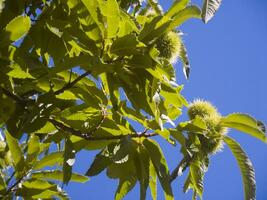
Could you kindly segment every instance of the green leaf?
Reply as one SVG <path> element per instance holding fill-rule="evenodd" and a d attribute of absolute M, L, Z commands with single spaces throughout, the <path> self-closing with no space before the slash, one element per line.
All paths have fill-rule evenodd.
<path fill-rule="evenodd" d="M 45 171 L 36 172 L 32 173 L 32 178 L 41 179 L 43 179 L 63 181 L 63 172 L 59 170 L 43 170 Z M 89 179 L 85 176 L 76 173 L 72 173 L 70 180 L 70 181 L 82 183 L 87 182 Z"/>
<path fill-rule="evenodd" d="M 33 168 L 35 170 L 41 169 L 45 167 L 51 166 L 55 166 L 54 165 L 62 163 L 63 159 L 63 152 L 53 152 L 46 156 L 41 159 L 42 160 L 37 161 Z"/>
<path fill-rule="evenodd" d="M 116 0 L 98 0 L 99 4 L 100 12 L 101 10 L 102 15 L 106 18 L 105 29 L 107 32 L 107 38 L 111 38 L 116 37 L 117 33 L 119 29 L 120 21 L 120 11 L 119 6 Z"/>
<path fill-rule="evenodd" d="M 170 24 L 167 29 L 167 31 L 170 31 L 181 25 L 186 21 L 193 18 L 199 18 L 201 17 L 201 13 L 200 9 L 196 6 L 188 6 L 182 10 L 173 17 L 173 21 Z"/>
<path fill-rule="evenodd" d="M 155 169 L 151 160 L 150 159 L 149 166 L 149 174 L 150 178 L 149 185 L 151 193 L 151 196 L 153 200 L 157 200 L 157 174 Z"/>
<path fill-rule="evenodd" d="M 63 184 L 69 185 L 68 184 L 72 176 L 72 168 L 75 162 L 75 151 L 73 147 L 73 144 L 69 138 L 68 137 L 65 141 L 64 159 L 63 168 Z"/>
<path fill-rule="evenodd" d="M 202 134 L 203 132 L 203 131 L 207 130 L 207 127 L 204 121 L 201 117 L 197 116 L 192 120 L 184 122 L 182 122 L 177 126 L 177 130 L 182 131 L 197 132 Z"/>
<path fill-rule="evenodd" d="M 0 173 L 0 195 L 3 194 L 7 193 L 6 192 L 6 185 L 7 187 L 6 183 L 5 178 L 3 173 Z"/>
<path fill-rule="evenodd" d="M 2 47 L 4 47 L 15 41 L 16 41 L 26 34 L 29 30 L 31 26 L 31 21 L 29 17 L 27 16 L 18 16 L 9 22 L 2 32 L 1 34 L 0 45 Z"/>
<path fill-rule="evenodd" d="M 46 190 L 52 187 L 54 187 L 54 185 L 49 183 L 49 182 L 42 180 L 37 180 L 31 179 L 33 180 L 28 180 L 24 182 L 23 181 L 22 187 L 25 187 L 31 189 L 35 189 Z"/>
<path fill-rule="evenodd" d="M 64 191 L 58 186 L 49 182 L 42 180 L 41 180 L 32 179 L 28 180 L 22 184 L 22 187 L 16 189 L 16 194 L 14 194 L 18 197 L 23 197 L 23 199 L 54 199 L 56 196 L 58 200 L 59 199 L 67 200 L 68 198 Z"/>
<path fill-rule="evenodd" d="M 22 150 L 19 145 L 18 141 L 14 138 L 6 131 L 5 133 L 6 137 L 6 140 L 13 159 L 16 171 L 17 175 L 18 173 L 18 178 L 21 174 L 22 176 L 22 170 L 23 170 L 25 166 L 25 162 Z"/>
<path fill-rule="evenodd" d="M 170 177 L 167 164 L 165 158 L 161 149 L 159 145 L 154 141 L 149 139 L 145 139 L 143 142 L 143 143 L 145 147 L 148 152 L 151 159 L 154 167 L 157 173 L 158 178 L 164 191 L 164 195 L 166 200 L 172 200 L 174 199 L 171 186 L 169 181 L 170 179 Z"/>
<path fill-rule="evenodd" d="M 246 114 L 236 113 L 232 114 L 231 114 L 221 119 L 221 125 L 229 128 L 233 128 L 246 133 L 266 143 L 267 142 L 265 133 L 263 132 L 261 127 L 259 123 L 252 117 Z"/>
<path fill-rule="evenodd" d="M 102 36 L 104 36 L 105 32 L 105 28 L 102 20 L 104 19 L 100 18 L 99 13 L 100 10 L 98 1 L 92 1 L 82 0 L 82 2 L 85 6 L 90 14 L 92 18 L 95 22 L 99 28 L 102 33 Z"/>
<path fill-rule="evenodd" d="M 24 71 L 18 64 L 14 64 L 12 65 L 13 69 L 11 71 L 7 73 L 7 75 L 13 78 L 24 79 L 28 78 L 30 79 L 34 79 L 34 78 L 28 71 Z"/>
<path fill-rule="evenodd" d="M 127 35 L 120 38 L 117 38 L 113 43 L 111 47 L 110 52 L 119 56 L 121 56 L 134 55 L 139 53 L 141 48 L 143 47 L 144 49 L 145 45 L 141 43 L 137 40 L 137 37 L 133 34 L 129 34 L 131 35 Z"/>
<path fill-rule="evenodd" d="M 135 177 L 133 175 L 132 177 L 126 178 L 124 178 L 120 179 L 119 183 L 115 196 L 115 200 L 122 200 L 125 196 L 128 193 L 132 190 L 135 185 L 137 181 Z"/>
<path fill-rule="evenodd" d="M 224 139 L 225 142 L 229 147 L 237 161 L 242 175 L 243 184 L 244 188 L 245 196 L 245 200 L 256 200 L 256 188 L 255 173 L 252 164 L 250 160 L 237 142 L 229 137 L 226 136 Z"/>
<path fill-rule="evenodd" d="M 138 179 L 140 183 L 140 200 L 145 200 L 146 198 L 146 193 L 149 183 L 149 163 L 150 159 L 146 150 L 145 148 L 140 145 L 139 144 L 136 152 L 135 150 L 134 157 L 134 161 L 136 169 Z"/>
<path fill-rule="evenodd" d="M 201 163 L 198 161 L 194 161 L 196 162 L 191 162 L 190 165 L 190 169 L 191 181 L 193 186 L 193 190 L 202 198 L 203 190 L 203 174 L 204 176 L 203 170 L 201 166 Z"/>
<path fill-rule="evenodd" d="M 175 0 L 171 7 L 169 9 L 165 14 L 165 16 L 170 17 L 170 18 L 174 16 L 178 13 L 183 9 L 184 9 L 189 2 L 189 0 Z"/>
<path fill-rule="evenodd" d="M 222 2 L 222 0 L 204 0 L 203 6 L 202 9 L 202 19 L 205 23 L 209 23 L 207 22 L 212 18 L 213 18 L 214 15 L 219 8 Z"/>
<path fill-rule="evenodd" d="M 87 169 L 86 175 L 89 176 L 95 176 L 102 172 L 108 165 L 112 163 L 112 161 L 110 157 L 109 157 L 105 154 L 105 150 L 102 151 L 98 154 L 96 156 L 93 162 L 88 170 Z"/>
<path fill-rule="evenodd" d="M 171 21 L 168 17 L 162 16 L 157 16 L 150 21 L 145 24 L 139 35 L 139 40 L 145 43 L 147 43 L 154 40 L 155 39 L 161 36 L 166 30 L 169 25 L 170 25 Z"/>
<path fill-rule="evenodd" d="M 29 140 L 28 143 L 28 153 L 26 162 L 31 165 L 33 163 L 37 160 L 40 150 L 40 144 L 39 137 L 35 135 L 31 135 Z"/>

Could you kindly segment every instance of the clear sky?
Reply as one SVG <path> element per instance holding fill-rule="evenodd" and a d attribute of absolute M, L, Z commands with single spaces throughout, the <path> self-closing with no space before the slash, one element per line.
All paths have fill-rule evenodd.
<path fill-rule="evenodd" d="M 183 92 L 184 96 L 190 101 L 196 98 L 202 98 L 211 101 L 224 116 L 232 112 L 238 112 L 249 113 L 258 119 L 267 123 L 267 37 L 267 0 L 224 0 L 222 5 L 216 16 L 206 25 L 197 20 L 191 20 L 180 28 L 185 33 L 184 40 L 188 49 L 192 68 L 190 80 L 186 81 L 183 76 L 180 64 L 176 64 L 177 72 L 177 79 L 179 84 L 184 84 L 185 88 Z M 209 170 L 206 174 L 204 183 L 205 187 L 204 192 L 204 200 L 243 200 L 243 188 L 240 174 L 238 166 L 231 153 L 225 145 L 224 151 L 212 157 Z M 267 146 L 261 142 L 245 134 L 235 131 L 231 131 L 229 135 L 239 141 L 251 159 L 256 171 L 257 191 L 257 200 L 267 200 Z M 117 186 L 117 181 L 108 179 L 104 172 L 97 177 L 93 177 L 87 184 L 70 183 L 66 189 L 72 199 L 76 200 L 112 200 Z M 164 152 L 171 170 L 173 169 L 181 158 L 178 147 L 174 148 L 162 140 L 161 142 Z M 96 152 L 81 152 L 76 162 L 74 170 L 84 173 L 91 163 Z M 191 199 L 191 193 L 185 194 L 182 193 L 182 185 L 186 174 L 173 183 L 173 191 L 177 200 L 187 200 Z M 124 199 L 128 200 L 137 200 L 139 197 L 139 188 L 137 185 L 134 190 Z M 166 10 L 171 4 L 172 0 L 160 0 Z M 164 199 L 160 188 L 158 199 L 160 200 Z M 185 115 L 178 120 L 186 120 Z M 200 3 L 200 0 L 192 2 Z M 151 199 L 149 194 L 147 199 Z"/>

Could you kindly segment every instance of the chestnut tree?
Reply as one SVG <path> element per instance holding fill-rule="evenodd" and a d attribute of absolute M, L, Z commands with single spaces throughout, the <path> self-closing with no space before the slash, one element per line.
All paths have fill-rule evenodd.
<path fill-rule="evenodd" d="M 174 63 L 178 60 L 182 62 L 185 78 L 189 78 L 190 66 L 185 44 L 183 43 L 180 25 L 192 18 L 202 19 L 206 23 L 211 19 L 221 4 L 221 0 L 203 0 L 202 9 L 186 0 L 176 0 L 168 10 L 164 11 L 157 0 L 1 0 L 0 5 L 0 139 L 0 199 L 14 199 L 18 197 L 25 199 L 68 199 L 68 195 L 60 188 L 72 181 L 84 183 L 91 177 L 96 176 L 104 170 L 109 178 L 120 180 L 114 198 L 120 200 L 137 184 L 140 188 L 140 200 L 146 199 L 148 188 L 153 199 L 157 200 L 157 182 L 161 186 L 166 200 L 174 199 L 171 183 L 187 169 L 184 190 L 193 189 L 193 199 L 202 198 L 204 176 L 209 166 L 210 157 L 222 148 L 223 142 L 230 148 L 240 168 L 244 187 L 245 200 L 254 200 L 256 187 L 253 166 L 246 154 L 235 140 L 227 135 L 231 128 L 244 132 L 266 143 L 265 128 L 263 123 L 246 114 L 233 113 L 223 117 L 209 101 L 199 100 L 188 103 L 181 93 L 183 87 L 176 83 Z M 181 159 L 177 161 L 177 168 L 169 169 L 161 147 L 157 140 L 159 137 L 180 148 Z M 82 150 L 100 150 L 84 174 L 79 174 L 72 171 L 76 159 L 76 154 Z M 181 116 L 183 107 L 188 107 L 188 120 L 177 124 L 177 119 Z M 136 131 L 135 123 L 144 129 L 140 132 Z"/>

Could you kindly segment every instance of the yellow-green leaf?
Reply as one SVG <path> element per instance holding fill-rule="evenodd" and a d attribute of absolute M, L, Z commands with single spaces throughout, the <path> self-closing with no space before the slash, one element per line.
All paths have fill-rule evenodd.
<path fill-rule="evenodd" d="M 233 128 L 246 133 L 266 143 L 266 136 L 262 129 L 261 125 L 257 122 L 257 120 L 250 116 L 246 114 L 236 113 L 234 113 L 222 118 L 221 123 L 221 125 L 226 127 Z"/>

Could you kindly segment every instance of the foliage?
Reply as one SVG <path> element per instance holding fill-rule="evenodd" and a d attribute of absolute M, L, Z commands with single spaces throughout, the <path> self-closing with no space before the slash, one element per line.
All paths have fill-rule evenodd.
<path fill-rule="evenodd" d="M 213 16 L 221 1 L 204 1 L 202 11 L 196 6 L 190 4 L 188 0 L 176 0 L 168 11 L 164 12 L 159 3 L 154 0 L 144 2 L 137 0 L 24 0 L 20 1 L 10 0 L 0 0 L 0 7 L 0 118 L 1 137 L 0 146 L 0 198 L 11 199 L 18 197 L 25 199 L 69 199 L 60 186 L 67 185 L 69 181 L 86 182 L 89 177 L 95 176 L 105 170 L 108 177 L 120 180 L 114 199 L 122 199 L 139 181 L 140 191 L 140 199 L 146 199 L 148 187 L 153 199 L 157 199 L 157 182 L 159 182 L 167 200 L 174 200 L 171 183 L 188 168 L 187 180 L 184 184 L 184 190 L 193 189 L 193 199 L 203 196 L 203 177 L 208 168 L 210 158 L 224 141 L 231 149 L 241 169 L 244 185 L 246 200 L 255 199 L 255 179 L 252 165 L 240 145 L 225 134 L 226 128 L 234 128 L 266 142 L 265 129 L 263 123 L 245 114 L 236 113 L 223 117 L 211 104 L 201 101 L 206 107 L 196 106 L 196 101 L 189 105 L 189 116 L 190 120 L 176 125 L 174 121 L 181 115 L 181 108 L 189 104 L 181 94 L 182 87 L 176 83 L 173 60 L 180 58 L 187 79 L 190 71 L 188 55 L 179 30 L 180 25 L 192 18 L 202 18 L 206 22 Z M 163 152 L 155 137 L 163 138 L 172 145 L 178 143 L 181 148 L 182 160 L 171 174 Z M 71 171 L 76 159 L 76 154 L 82 150 L 100 150 L 84 176 Z M 143 127 L 143 132 L 136 131 L 132 121 Z M 174 127 L 167 128 L 168 123 Z"/>

